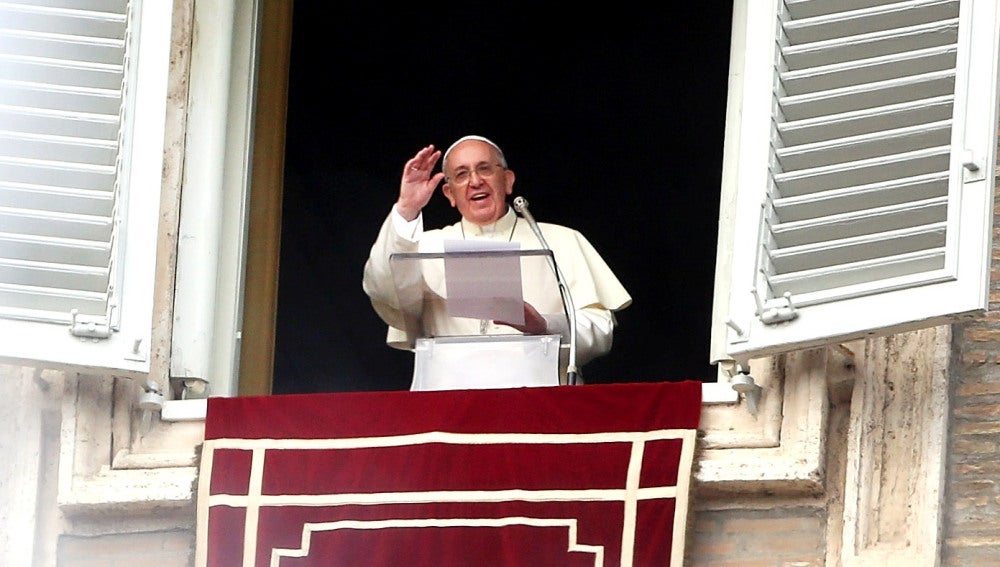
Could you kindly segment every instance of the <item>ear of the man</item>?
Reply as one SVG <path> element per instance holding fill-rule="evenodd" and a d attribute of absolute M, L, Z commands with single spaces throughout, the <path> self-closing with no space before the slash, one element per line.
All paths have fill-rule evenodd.
<path fill-rule="evenodd" d="M 505 188 L 506 195 L 511 195 L 512 193 L 514 183 L 516 176 L 512 170 L 507 169 L 503 171 L 506 177 L 506 190 Z"/>
<path fill-rule="evenodd" d="M 457 205 L 453 195 L 449 184 L 445 183 L 442 187 L 442 191 L 443 195 L 447 198 L 453 208 Z"/>

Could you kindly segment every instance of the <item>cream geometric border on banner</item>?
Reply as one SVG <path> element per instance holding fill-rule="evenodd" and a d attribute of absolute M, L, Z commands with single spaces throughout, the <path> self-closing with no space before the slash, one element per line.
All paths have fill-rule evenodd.
<path fill-rule="evenodd" d="M 475 434 L 439 432 L 364 438 L 329 439 L 219 439 L 206 441 L 202 449 L 198 493 L 198 510 L 196 567 L 206 567 L 207 559 L 209 510 L 216 506 L 246 508 L 243 565 L 252 565 L 257 554 L 257 537 L 259 514 L 261 507 L 366 505 L 445 502 L 493 503 L 511 501 L 539 502 L 576 500 L 622 502 L 624 506 L 620 566 L 632 567 L 637 505 L 640 500 L 675 499 L 671 553 L 671 567 L 683 566 L 689 494 L 697 431 L 690 429 L 668 429 L 651 431 L 578 434 L 484 433 Z M 625 486 L 615 489 L 448 491 L 425 491 L 308 495 L 265 495 L 261 493 L 265 455 L 268 450 L 339 450 L 413 446 L 433 443 L 458 445 L 519 444 L 574 444 L 629 443 L 631 447 Z M 576 519 L 509 517 L 503 518 L 402 519 L 373 521 L 345 521 L 304 524 L 300 549 L 272 549 L 271 566 L 277 566 L 281 557 L 307 557 L 312 533 L 340 529 L 390 529 L 396 527 L 433 527 L 466 526 L 498 527 L 512 525 L 567 528 L 567 551 L 593 553 L 595 567 L 604 565 L 604 546 L 583 546 L 576 543 Z M 222 449 L 248 450 L 252 452 L 248 495 L 209 494 L 214 451 Z M 643 453 L 646 442 L 679 439 L 682 443 L 676 486 L 639 487 Z"/>

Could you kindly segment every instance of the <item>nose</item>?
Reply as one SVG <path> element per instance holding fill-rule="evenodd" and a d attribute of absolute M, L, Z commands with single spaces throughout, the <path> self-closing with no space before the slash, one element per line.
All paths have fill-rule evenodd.
<path fill-rule="evenodd" d="M 478 171 L 474 169 L 469 172 L 469 185 L 471 186 L 480 184 L 484 179 L 478 172 Z"/>

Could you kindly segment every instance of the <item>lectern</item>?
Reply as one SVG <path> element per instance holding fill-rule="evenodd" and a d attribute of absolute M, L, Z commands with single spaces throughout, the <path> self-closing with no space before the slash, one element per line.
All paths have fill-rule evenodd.
<path fill-rule="evenodd" d="M 559 335 L 524 335 L 509 326 L 493 324 L 495 320 L 519 322 L 515 317 L 523 317 L 523 302 L 528 302 L 545 316 L 562 318 L 564 328 L 568 328 L 568 315 L 559 288 L 553 254 L 548 249 L 530 250 L 473 250 L 392 254 L 390 260 L 399 308 L 404 314 L 406 334 L 413 344 L 415 355 L 414 375 L 411 390 L 436 390 L 554 386 L 565 382 L 565 368 L 568 357 L 567 339 Z"/>

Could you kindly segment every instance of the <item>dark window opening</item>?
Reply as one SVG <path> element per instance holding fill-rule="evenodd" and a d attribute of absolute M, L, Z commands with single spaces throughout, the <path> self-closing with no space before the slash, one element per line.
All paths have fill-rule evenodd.
<path fill-rule="evenodd" d="M 538 20 L 537 14 L 416 12 L 388 17 L 377 8 L 321 2 L 296 2 L 293 24 L 274 380 L 274 393 L 407 389 L 412 372 L 412 354 L 387 347 L 384 327 L 361 289 L 362 270 L 372 241 L 396 197 L 402 164 L 428 142 L 444 147 L 466 133 L 486 135 L 502 146 L 517 177 L 513 194 L 527 197 L 537 220 L 573 226 L 589 238 L 633 296 L 633 305 L 619 313 L 613 351 L 584 368 L 585 379 L 592 383 L 694 380 L 715 381 L 715 370 L 708 358 L 732 7 L 720 4 L 716 13 L 695 4 L 645 16 L 575 13 L 572 23 Z M 439 192 L 424 212 L 426 227 L 453 223 L 459 217 Z"/>

